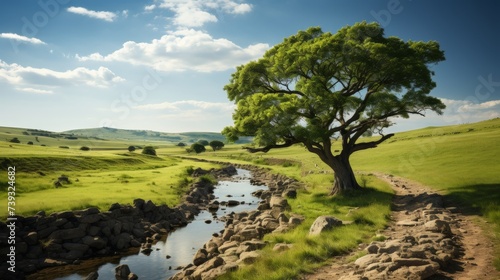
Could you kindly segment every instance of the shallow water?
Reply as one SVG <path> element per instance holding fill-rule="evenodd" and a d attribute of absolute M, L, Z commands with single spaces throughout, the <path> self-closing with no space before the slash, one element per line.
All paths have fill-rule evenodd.
<path fill-rule="evenodd" d="M 213 233 L 220 233 L 224 228 L 224 223 L 214 219 L 213 214 L 207 211 L 202 211 L 191 223 L 168 234 L 166 238 L 156 243 L 152 248 L 153 250 L 149 256 L 140 253 L 123 257 L 118 261 L 109 262 L 101 265 L 96 269 L 99 275 L 99 279 L 114 279 L 114 268 L 120 264 L 127 264 L 132 272 L 138 275 L 140 279 L 145 279 L 152 280 L 159 279 L 163 280 L 172 276 L 178 272 L 175 268 L 179 266 L 185 266 L 192 262 L 192 258 L 198 249 L 211 238 Z M 246 203 L 231 207 L 221 206 L 216 213 L 217 217 L 221 217 L 232 212 L 238 212 L 256 210 L 258 203 L 258 198 L 251 196 L 251 193 L 260 189 L 267 189 L 267 186 L 255 186 L 250 184 L 250 172 L 242 169 L 238 169 L 237 181 L 220 181 L 213 192 L 218 202 L 230 200 L 243 201 Z M 55 279 L 62 280 L 80 280 L 84 277 L 89 274 L 88 269 L 80 274 L 76 273 Z M 206 220 L 212 220 L 210 224 L 205 223 Z M 168 260 L 167 255 L 171 257 Z M 233 197 L 226 197 L 229 195 Z"/>

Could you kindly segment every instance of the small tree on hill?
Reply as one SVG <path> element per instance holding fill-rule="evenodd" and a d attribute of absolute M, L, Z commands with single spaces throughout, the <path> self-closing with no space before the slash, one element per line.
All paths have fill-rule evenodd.
<path fill-rule="evenodd" d="M 142 151 L 142 154 L 150 155 L 155 156 L 157 155 L 156 152 L 155 148 L 151 146 L 145 146 Z"/>
<path fill-rule="evenodd" d="M 204 145 L 203 145 L 199 143 L 195 143 L 191 145 L 191 150 L 196 152 L 197 154 L 205 151 L 206 150 Z"/>
<path fill-rule="evenodd" d="M 86 146 L 82 146 L 80 149 L 80 150 L 85 151 L 89 151 L 90 149 L 90 148 Z"/>
<path fill-rule="evenodd" d="M 224 147 L 224 143 L 220 141 L 216 140 L 214 140 L 212 141 L 208 144 L 212 147 L 213 151 L 219 150 L 223 148 Z"/>
<path fill-rule="evenodd" d="M 187 145 L 185 143 L 181 142 L 179 142 L 176 146 L 180 147 L 184 147 Z"/>
<path fill-rule="evenodd" d="M 128 147 L 128 151 L 130 152 L 134 152 L 136 149 L 136 147 L 132 145 Z"/>
<path fill-rule="evenodd" d="M 16 137 L 15 137 L 10 140 L 9 141 L 9 142 L 14 143 L 21 143 L 21 141 Z"/>

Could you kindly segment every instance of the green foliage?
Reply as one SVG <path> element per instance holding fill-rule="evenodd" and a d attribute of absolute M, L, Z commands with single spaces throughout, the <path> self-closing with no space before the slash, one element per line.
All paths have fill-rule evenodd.
<path fill-rule="evenodd" d="M 32 145 L 35 144 L 31 141 L 28 141 L 27 143 L 28 145 Z"/>
<path fill-rule="evenodd" d="M 13 138 L 8 141 L 11 143 L 21 143 L 21 141 L 16 137 Z"/>
<path fill-rule="evenodd" d="M 208 144 L 212 147 L 213 151 L 219 150 L 223 148 L 224 147 L 224 143 L 222 141 L 214 140 L 212 141 Z"/>
<path fill-rule="evenodd" d="M 155 148 L 152 146 L 145 146 L 142 151 L 142 154 L 151 155 L 151 156 L 155 156 L 157 155 L 156 152 Z"/>
<path fill-rule="evenodd" d="M 201 176 L 197 179 L 201 182 L 208 183 L 213 185 L 217 184 L 217 180 L 216 179 L 213 175 L 209 174 L 206 174 Z"/>
<path fill-rule="evenodd" d="M 136 147 L 132 145 L 128 147 L 128 151 L 130 152 L 134 152 L 136 149 Z"/>
<path fill-rule="evenodd" d="M 59 146 L 59 148 L 64 149 L 69 149 L 69 146 L 67 146 L 61 145 L 63 146 Z"/>
<path fill-rule="evenodd" d="M 196 153 L 198 154 L 205 151 L 206 150 L 205 146 L 199 143 L 195 143 L 191 145 L 190 149 Z"/>
<path fill-rule="evenodd" d="M 180 147 L 184 147 L 187 145 L 185 143 L 181 142 L 179 142 L 176 146 Z"/>
<path fill-rule="evenodd" d="M 90 148 L 86 146 L 83 146 L 79 149 L 82 151 L 90 151 Z"/>
<path fill-rule="evenodd" d="M 246 148 L 251 152 L 266 152 L 271 149 L 289 147 L 300 142 L 311 152 L 316 154 L 339 174 L 352 173 L 348 158 L 354 152 L 375 147 L 393 135 L 386 135 L 370 142 L 356 143 L 366 133 L 379 132 L 391 125 L 389 118 L 398 117 L 408 118 L 410 114 L 422 115 L 428 110 L 441 114 L 445 106 L 439 99 L 427 95 L 436 86 L 432 79 L 433 73 L 427 66 L 444 60 L 444 54 L 436 41 L 424 42 L 404 41 L 396 37 L 384 37 L 384 29 L 377 23 L 361 22 L 341 29 L 335 34 L 324 32 L 317 26 L 289 37 L 266 52 L 262 58 L 238 67 L 229 82 L 224 88 L 230 100 L 236 102 L 237 108 L 233 115 L 234 125 L 226 128 L 221 132 L 232 142 L 243 136 L 254 136 L 254 144 L 260 148 Z M 343 140 L 341 157 L 331 153 L 332 141 L 335 137 Z M 337 179 L 350 180 L 355 176 L 351 174 Z"/>
<path fill-rule="evenodd" d="M 196 142 L 204 146 L 208 146 L 209 144 L 210 143 L 206 140 L 198 140 L 198 142 Z"/>

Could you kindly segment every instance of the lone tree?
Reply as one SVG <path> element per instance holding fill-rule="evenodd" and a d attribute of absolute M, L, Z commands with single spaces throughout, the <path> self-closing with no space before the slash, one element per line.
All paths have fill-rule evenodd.
<path fill-rule="evenodd" d="M 223 148 L 224 147 L 224 143 L 220 141 L 216 140 L 214 140 L 212 141 L 208 144 L 212 147 L 213 151 L 219 150 Z"/>
<path fill-rule="evenodd" d="M 404 41 L 396 37 L 384 37 L 384 29 L 377 23 L 361 22 L 341 29 L 335 34 L 324 32 L 318 27 L 310 28 L 286 39 L 266 52 L 261 59 L 239 66 L 225 87 L 229 99 L 238 105 L 233 115 L 234 125 L 223 129 L 222 133 L 231 141 L 237 140 L 239 136 L 254 136 L 254 147 L 245 147 L 250 152 L 266 152 L 272 149 L 289 147 L 300 143 L 334 170 L 335 178 L 332 194 L 361 188 L 355 178 L 349 159 L 354 152 L 376 147 L 394 135 L 383 133 L 383 129 L 393 124 L 391 120 L 396 117 L 408 118 L 411 113 L 424 116 L 427 109 L 441 114 L 445 106 L 439 99 L 428 95 L 436 85 L 432 78 L 434 72 L 429 69 L 430 65 L 444 60 L 444 53 L 437 42 Z M 356 143 L 362 135 L 380 134 L 375 140 Z M 339 140 L 342 147 L 339 153 L 332 152 L 332 143 Z"/>
<path fill-rule="evenodd" d="M 136 149 L 136 147 L 132 145 L 128 147 L 128 151 L 130 152 L 134 152 Z"/>

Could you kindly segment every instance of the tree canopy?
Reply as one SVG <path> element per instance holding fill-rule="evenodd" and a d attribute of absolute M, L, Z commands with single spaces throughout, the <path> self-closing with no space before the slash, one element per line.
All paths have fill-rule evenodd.
<path fill-rule="evenodd" d="M 439 99 L 428 95 L 436 85 L 429 65 L 444 61 L 444 53 L 437 42 L 404 41 L 396 37 L 385 37 L 383 28 L 377 23 L 361 22 L 341 29 L 335 34 L 324 32 L 318 27 L 313 27 L 289 37 L 266 52 L 261 59 L 239 66 L 224 89 L 229 99 L 238 105 L 233 115 L 234 125 L 224 129 L 222 133 L 232 142 L 242 136 L 254 136 L 254 146 L 246 149 L 251 152 L 266 152 L 271 149 L 288 147 L 300 143 L 331 167 L 335 173 L 334 193 L 349 189 L 359 188 L 349 163 L 349 156 L 354 152 L 375 147 L 394 134 L 384 134 L 383 129 L 393 124 L 393 119 L 397 117 L 408 118 L 412 113 L 424 116 L 427 109 L 441 114 L 445 106 Z M 358 143 L 359 138 L 367 134 L 380 134 L 378 138 L 371 141 Z M 339 154 L 334 154 L 331 149 L 333 141 L 341 141 L 342 149 Z"/>
<path fill-rule="evenodd" d="M 214 140 L 212 141 L 208 144 L 212 147 L 213 151 L 219 150 L 223 148 L 224 147 L 224 143 L 222 141 Z"/>

